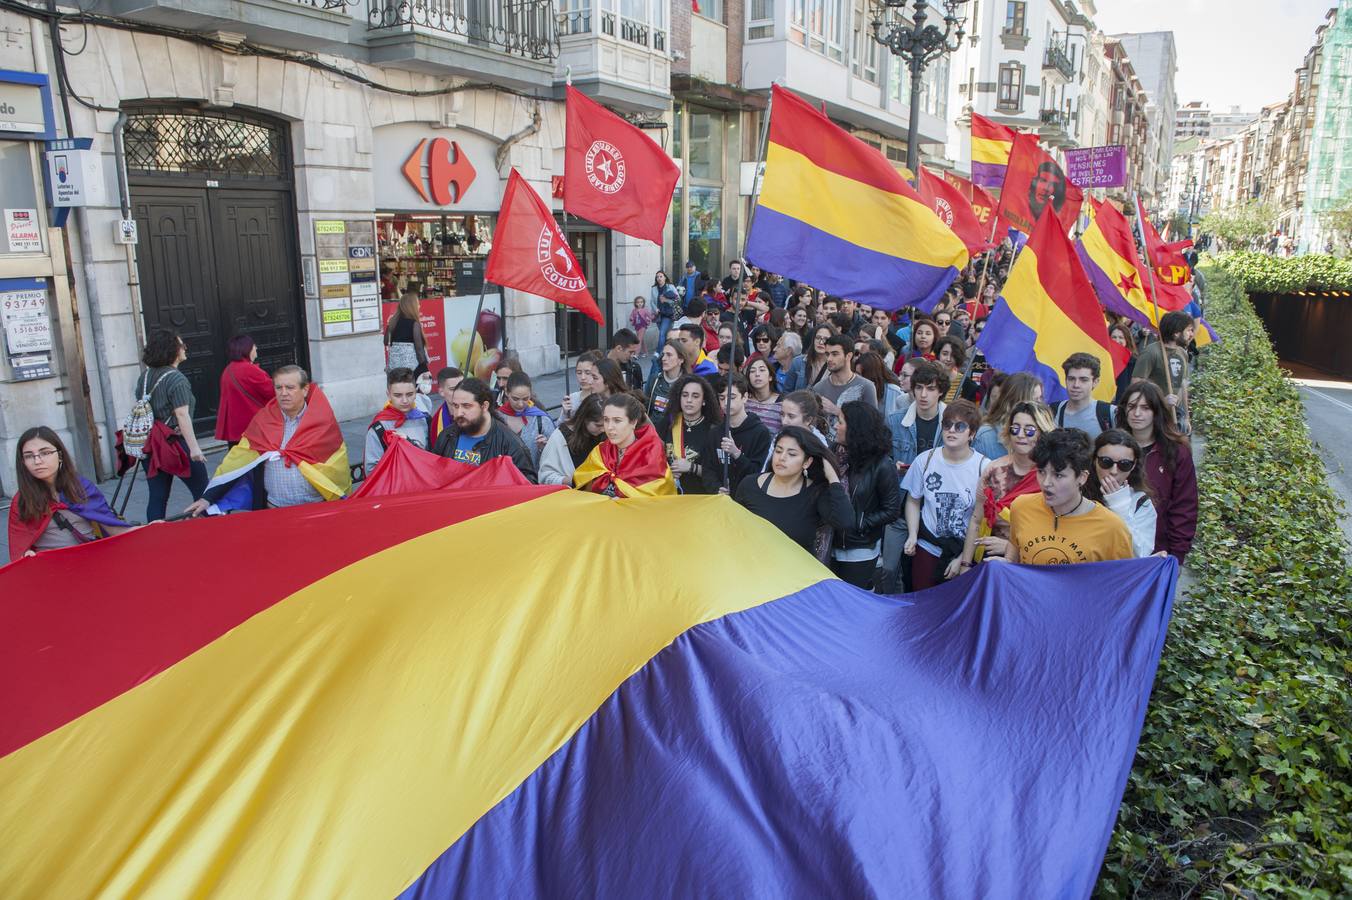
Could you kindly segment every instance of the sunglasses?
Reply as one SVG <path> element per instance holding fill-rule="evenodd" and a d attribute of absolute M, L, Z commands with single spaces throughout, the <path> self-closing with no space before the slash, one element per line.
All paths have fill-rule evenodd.
<path fill-rule="evenodd" d="M 1037 436 L 1038 432 L 1038 428 L 1034 426 L 1022 426 L 1022 433 L 1024 437 L 1031 438 Z M 1010 425 L 1008 431 L 1011 436 L 1017 437 L 1020 432 L 1020 426 L 1014 425 Z"/>
<path fill-rule="evenodd" d="M 965 433 L 969 427 L 965 421 L 953 421 L 949 422 L 943 423 L 943 430 L 948 431 L 952 431 L 956 433 Z"/>
<path fill-rule="evenodd" d="M 1105 470 L 1111 470 L 1115 467 L 1119 471 L 1124 474 L 1129 473 L 1136 467 L 1136 460 L 1115 460 L 1109 457 L 1099 456 L 1096 461 L 1099 467 Z"/>

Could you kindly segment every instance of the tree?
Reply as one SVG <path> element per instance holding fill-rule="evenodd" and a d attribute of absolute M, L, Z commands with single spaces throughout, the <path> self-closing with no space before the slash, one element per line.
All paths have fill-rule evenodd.
<path fill-rule="evenodd" d="M 1276 214 L 1271 207 L 1258 201 L 1249 201 L 1219 209 L 1207 214 L 1198 225 L 1199 231 L 1211 234 L 1230 244 L 1247 244 L 1256 239 L 1272 233 L 1276 222 Z"/>
<path fill-rule="evenodd" d="M 1352 245 L 1352 195 L 1346 195 L 1333 206 L 1321 214 L 1321 222 L 1336 246 L 1344 249 Z"/>

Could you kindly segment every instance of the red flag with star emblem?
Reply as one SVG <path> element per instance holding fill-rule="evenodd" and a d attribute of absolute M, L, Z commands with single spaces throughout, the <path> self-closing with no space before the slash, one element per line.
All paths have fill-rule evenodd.
<path fill-rule="evenodd" d="M 603 325 L 603 316 L 588 289 L 585 276 L 545 202 L 513 167 L 510 174 L 494 232 L 493 243 L 485 268 L 485 280 L 500 286 L 513 288 L 575 308 Z"/>
<path fill-rule="evenodd" d="M 936 214 L 962 241 L 971 255 L 975 256 L 990 248 L 989 238 L 990 230 L 989 225 L 983 227 L 977 218 L 970 199 L 946 179 L 938 176 L 922 166 L 919 184 L 919 192 L 924 202 L 932 208 Z"/>
<path fill-rule="evenodd" d="M 564 172 L 564 210 L 631 236 L 661 244 L 672 196 L 680 174 L 678 166 L 659 145 L 643 132 L 571 87 L 567 87 L 566 148 Z"/>

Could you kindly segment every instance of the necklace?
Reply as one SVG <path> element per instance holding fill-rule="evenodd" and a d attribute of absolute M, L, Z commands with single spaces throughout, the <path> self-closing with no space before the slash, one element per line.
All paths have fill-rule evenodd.
<path fill-rule="evenodd" d="M 1092 508 L 1093 502 L 1087 498 L 1082 497 L 1080 501 L 1074 509 L 1065 514 L 1058 514 L 1053 511 L 1054 525 L 1054 531 L 1059 530 L 1059 519 L 1065 517 L 1072 517 L 1077 515 L 1086 502 L 1090 503 Z"/>

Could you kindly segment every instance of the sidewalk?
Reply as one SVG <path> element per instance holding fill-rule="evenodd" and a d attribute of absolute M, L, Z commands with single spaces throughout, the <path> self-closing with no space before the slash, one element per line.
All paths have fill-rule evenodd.
<path fill-rule="evenodd" d="M 556 417 L 564 395 L 564 374 L 560 372 L 533 378 L 534 388 L 542 406 Z M 349 460 L 353 463 L 360 462 L 365 439 L 365 433 L 370 421 L 369 417 L 345 420 L 340 424 L 348 450 Z M 125 516 L 130 522 L 144 522 L 148 493 L 143 471 L 138 473 L 125 508 Z M 178 515 L 191 501 L 191 496 L 183 484 L 176 479 L 168 503 L 168 516 Z M 212 474 L 225 454 L 225 444 L 210 440 L 203 442 L 208 472 Z M 0 529 L 0 565 L 8 560 L 8 529 Z M 111 479 L 98 484 L 111 504 L 118 484 L 118 479 Z M 641 369 L 647 373 L 651 355 L 640 358 Z M 0 515 L 8 516 L 9 497 L 0 508 Z M 569 374 L 570 386 L 576 390 L 576 383 Z M 130 473 L 125 477 L 129 482 L 132 477 Z M 123 506 L 120 497 L 117 506 Z"/>

